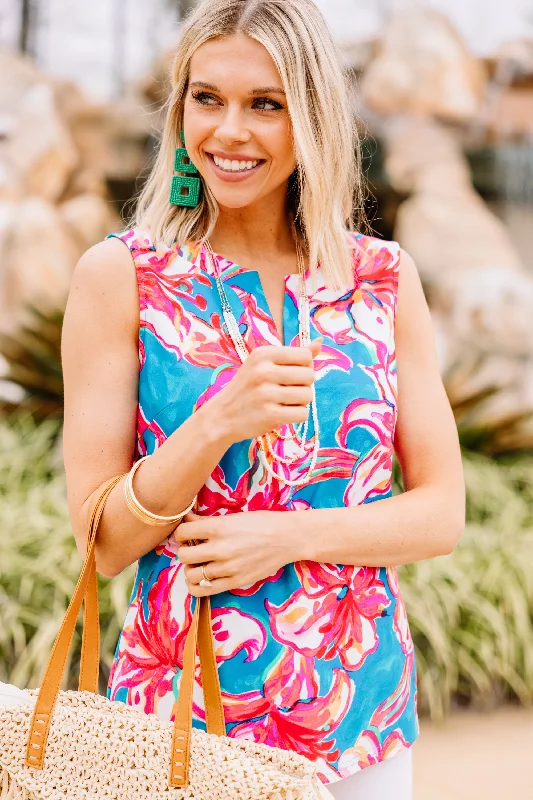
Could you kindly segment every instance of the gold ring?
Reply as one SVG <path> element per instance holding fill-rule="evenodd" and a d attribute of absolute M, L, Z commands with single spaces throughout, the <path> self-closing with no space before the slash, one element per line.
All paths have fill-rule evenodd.
<path fill-rule="evenodd" d="M 202 565 L 201 568 L 203 578 L 202 579 L 199 584 L 201 586 L 209 586 L 213 585 L 211 580 L 208 576 L 206 572 L 205 565 Z"/>

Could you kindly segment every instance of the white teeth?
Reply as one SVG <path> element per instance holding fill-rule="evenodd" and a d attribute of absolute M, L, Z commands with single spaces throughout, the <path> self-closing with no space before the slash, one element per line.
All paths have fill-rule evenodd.
<path fill-rule="evenodd" d="M 213 159 L 216 164 L 221 168 L 227 171 L 243 171 L 251 169 L 256 166 L 259 162 L 257 160 L 251 161 L 241 161 L 226 159 L 222 159 L 218 157 L 213 155 Z"/>

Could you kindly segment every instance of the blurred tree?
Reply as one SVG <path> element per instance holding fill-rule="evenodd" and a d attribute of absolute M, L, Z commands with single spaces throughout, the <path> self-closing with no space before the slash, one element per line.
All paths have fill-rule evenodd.
<path fill-rule="evenodd" d="M 27 54 L 35 58 L 35 47 L 36 31 L 39 15 L 38 0 L 22 0 L 20 10 L 19 48 L 22 53 Z"/>
<path fill-rule="evenodd" d="M 177 0 L 177 3 L 180 19 L 186 16 L 197 4 L 197 0 Z"/>
<path fill-rule="evenodd" d="M 124 23 L 124 16 L 127 11 L 127 0 L 114 0 L 113 7 L 113 63 L 112 61 L 114 95 L 116 98 L 123 97 L 125 89 L 125 46 L 126 26 Z"/>

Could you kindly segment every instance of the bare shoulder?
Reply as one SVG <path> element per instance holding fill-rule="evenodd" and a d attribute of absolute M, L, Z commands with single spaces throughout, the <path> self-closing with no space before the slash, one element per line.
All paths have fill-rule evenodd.
<path fill-rule="evenodd" d="M 139 300 L 137 281 L 133 259 L 126 244 L 114 236 L 97 243 L 84 252 L 76 264 L 72 277 L 65 316 L 66 323 L 73 317 L 84 320 L 86 325 L 90 320 L 96 321 L 108 331 L 114 328 L 119 328 L 130 333 L 133 337 L 137 337 Z"/>
<path fill-rule="evenodd" d="M 417 359 L 426 365 L 431 364 L 431 369 L 437 368 L 436 350 L 433 327 L 430 310 L 425 295 L 421 279 L 415 261 L 406 251 L 400 249 L 400 264 L 398 282 L 398 293 L 395 332 L 395 337 L 397 348 L 397 353 L 401 353 L 401 359 L 412 358 Z"/>
<path fill-rule="evenodd" d="M 97 243 L 84 252 L 77 263 L 73 275 L 73 286 L 82 281 L 86 288 L 103 292 L 117 292 L 118 288 L 128 291 L 136 288 L 135 268 L 131 254 L 126 244 L 114 236 Z"/>
<path fill-rule="evenodd" d="M 398 309 L 400 312 L 400 307 L 412 303 L 426 305 L 425 297 L 418 269 L 411 255 L 401 248 L 399 248 L 398 296 Z"/>
<path fill-rule="evenodd" d="M 414 260 L 410 254 L 402 248 L 400 246 L 399 251 L 400 273 L 400 280 L 404 279 L 404 283 L 412 282 L 420 284 L 420 278 L 418 269 Z"/>

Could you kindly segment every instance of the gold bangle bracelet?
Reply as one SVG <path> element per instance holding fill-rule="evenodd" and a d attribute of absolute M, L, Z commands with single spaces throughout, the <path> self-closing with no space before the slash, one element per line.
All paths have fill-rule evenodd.
<path fill-rule="evenodd" d="M 126 503 L 130 511 L 140 520 L 146 524 L 154 526 L 162 526 L 172 524 L 177 525 L 182 519 L 193 507 L 197 499 L 197 495 L 185 510 L 176 515 L 170 516 L 164 516 L 153 513 L 147 510 L 138 500 L 135 495 L 133 488 L 133 478 L 137 470 L 143 461 L 151 456 L 144 456 L 135 463 L 127 475 L 124 484 L 124 495 Z"/>

